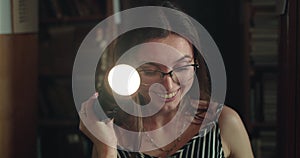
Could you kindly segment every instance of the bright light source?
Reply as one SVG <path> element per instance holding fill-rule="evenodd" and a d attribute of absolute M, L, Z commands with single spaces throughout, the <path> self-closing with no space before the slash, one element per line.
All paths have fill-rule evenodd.
<path fill-rule="evenodd" d="M 118 94 L 123 96 L 127 96 L 131 95 L 137 91 L 140 85 L 140 77 L 136 69 L 129 65 L 124 64 L 120 64 L 113 67 L 110 71 L 108 75 L 108 81 L 110 86 L 114 92 Z"/>

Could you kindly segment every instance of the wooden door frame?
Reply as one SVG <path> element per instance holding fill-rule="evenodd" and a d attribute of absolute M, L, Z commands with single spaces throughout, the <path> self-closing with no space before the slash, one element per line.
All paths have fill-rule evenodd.
<path fill-rule="evenodd" d="M 295 140 L 296 140 L 296 153 L 295 157 L 300 157 L 300 138 L 299 134 L 300 132 L 300 115 L 299 117 L 300 111 L 300 1 L 298 0 L 297 1 L 296 5 L 297 7 L 297 24 L 296 29 L 297 27 L 297 34 L 296 32 L 297 38 L 296 44 L 297 62 L 297 69 L 296 67 L 297 75 L 297 79 L 296 102 L 296 111 L 297 115 L 296 122 L 296 133 L 298 133 Z"/>
<path fill-rule="evenodd" d="M 300 7 L 299 0 L 287 0 L 286 12 L 281 16 L 280 43 L 279 63 L 280 65 L 278 101 L 278 145 L 279 157 L 300 157 L 300 151 L 298 150 L 300 146 L 300 139 L 298 134 L 300 130 L 300 124 L 299 126 L 300 118 L 299 114 L 300 112 L 300 75 L 299 70 L 300 72 L 300 31 L 299 27 L 300 19 L 299 9 Z"/>

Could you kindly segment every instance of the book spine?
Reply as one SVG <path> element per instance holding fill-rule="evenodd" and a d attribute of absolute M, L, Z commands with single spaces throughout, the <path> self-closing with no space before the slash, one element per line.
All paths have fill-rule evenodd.
<path fill-rule="evenodd" d="M 15 33 L 34 33 L 38 32 L 38 1 L 36 0 L 25 0 L 27 1 L 21 0 L 13 0 L 12 3 L 12 11 L 13 26 L 12 26 L 14 34 Z"/>
<path fill-rule="evenodd" d="M 38 32 L 38 1 L 36 0 L 29 0 L 25 1 L 21 0 L 4 0 L 0 1 L 0 34 L 6 34 L 27 33 L 34 33 Z"/>
<path fill-rule="evenodd" d="M 12 33 L 12 29 L 11 14 L 11 4 L 10 0 L 1 0 L 0 3 L 0 34 L 10 34 Z"/>

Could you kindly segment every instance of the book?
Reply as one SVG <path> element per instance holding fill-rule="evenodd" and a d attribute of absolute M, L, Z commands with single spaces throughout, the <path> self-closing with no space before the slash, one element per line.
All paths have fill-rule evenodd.
<path fill-rule="evenodd" d="M 264 121 L 267 122 L 276 122 L 277 112 L 277 81 L 278 81 L 276 73 L 265 73 L 264 72 L 262 81 L 264 86 L 263 95 L 263 109 Z"/>
<path fill-rule="evenodd" d="M 0 2 L 0 34 L 5 34 L 26 33 L 37 33 L 38 31 L 38 1 L 36 0 L 29 0 L 25 1 L 21 0 L 4 0 Z"/>
<path fill-rule="evenodd" d="M 9 0 L 3 0 L 1 1 L 0 2 L 0 34 L 8 34 L 12 33 L 12 25 L 11 12 L 10 8 L 11 10 L 11 1 Z"/>
<path fill-rule="evenodd" d="M 264 9 L 258 10 L 260 9 L 255 9 L 252 18 L 252 25 L 250 30 L 251 36 L 251 50 L 250 55 L 253 60 L 255 66 L 256 65 L 277 65 L 278 61 L 279 37 L 279 16 L 276 12 L 276 10 Z M 264 1 L 253 1 L 252 5 L 257 5 L 258 3 L 267 4 L 275 2 L 274 0 L 268 0 Z"/>
<path fill-rule="evenodd" d="M 14 33 L 34 33 L 38 32 L 38 4 L 37 0 L 25 0 L 27 1 L 21 0 L 13 0 L 12 5 L 13 3 L 13 29 Z"/>

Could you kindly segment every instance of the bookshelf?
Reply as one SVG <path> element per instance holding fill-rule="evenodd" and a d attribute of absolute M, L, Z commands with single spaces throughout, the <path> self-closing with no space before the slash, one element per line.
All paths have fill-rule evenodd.
<path fill-rule="evenodd" d="M 79 130 L 79 118 L 74 104 L 72 90 L 72 75 L 73 63 L 78 49 L 82 41 L 90 30 L 102 20 L 106 17 L 111 14 L 112 2 L 108 0 L 39 0 L 39 30 L 39 54 L 38 79 L 39 95 L 38 99 L 39 105 L 37 147 L 37 158 L 53 158 L 51 157 L 61 158 L 69 157 L 76 158 L 86 158 L 91 157 L 91 143 Z"/>
<path fill-rule="evenodd" d="M 279 73 L 278 68 L 279 67 L 278 60 L 279 49 L 280 17 L 277 11 L 278 3 L 276 0 L 252 0 L 250 1 L 246 0 L 244 6 L 246 18 L 245 19 L 245 53 L 248 54 L 248 67 L 249 87 L 249 101 L 246 105 L 245 114 L 244 118 L 248 129 L 255 157 L 260 158 L 267 158 L 276 157 L 278 153 L 276 151 L 278 145 L 277 141 L 278 133 L 277 129 L 278 127 L 277 121 L 278 105 L 278 77 Z"/>

